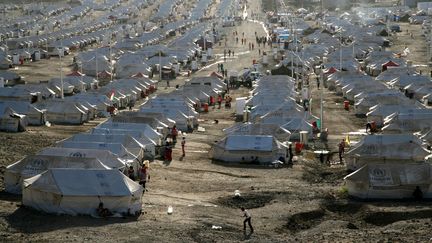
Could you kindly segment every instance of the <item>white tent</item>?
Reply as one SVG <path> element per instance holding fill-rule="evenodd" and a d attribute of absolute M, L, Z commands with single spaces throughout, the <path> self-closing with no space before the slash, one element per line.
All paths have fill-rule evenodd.
<path fill-rule="evenodd" d="M 189 131 L 193 129 L 193 127 L 197 126 L 197 118 L 193 116 L 189 116 L 175 107 L 167 106 L 153 106 L 151 107 L 143 106 L 139 109 L 141 113 L 152 113 L 159 112 L 163 114 L 168 118 L 174 121 L 175 121 L 177 129 L 185 132 Z"/>
<path fill-rule="evenodd" d="M 432 127 L 432 112 L 428 109 L 419 109 L 417 110 L 412 110 L 406 113 L 398 113 L 390 115 L 384 119 L 384 126 L 382 129 L 383 133 L 403 133 L 424 132 L 429 131 Z"/>
<path fill-rule="evenodd" d="M 8 107 L 4 110 L 0 112 L 0 130 L 2 131 L 15 132 L 25 131 L 28 124 L 28 120 L 26 116 L 21 114 L 16 113 L 15 111 Z"/>
<path fill-rule="evenodd" d="M 141 132 L 147 137 L 158 144 L 161 144 L 163 137 L 160 133 L 156 131 L 147 124 L 133 123 L 124 123 L 108 122 L 107 122 L 99 124 L 96 128 L 97 129 L 109 129 L 107 130 L 115 129 L 126 130 L 139 131 Z"/>
<path fill-rule="evenodd" d="M 129 152 L 135 155 L 137 159 L 141 161 L 145 158 L 154 158 L 155 154 L 153 149 L 153 151 L 150 149 L 155 147 L 150 144 L 149 143 L 149 147 L 150 148 L 146 149 L 146 145 L 141 143 L 134 138 L 126 134 L 89 134 L 81 133 L 73 136 L 63 141 L 85 142 L 110 143 L 119 143 L 123 145 Z"/>
<path fill-rule="evenodd" d="M 394 113 L 405 113 L 415 109 L 420 109 L 420 106 L 412 105 L 387 105 L 377 104 L 379 105 L 371 106 L 370 111 L 366 114 L 368 122 L 375 121 L 377 126 L 382 126 L 384 123 L 384 119 L 388 116 Z"/>
<path fill-rule="evenodd" d="M 292 140 L 296 140 L 300 139 L 300 132 L 303 131 L 307 131 L 308 133 L 309 139 L 311 139 L 313 134 L 313 128 L 312 124 L 302 118 L 296 117 L 291 119 L 288 123 L 281 125 L 281 127 L 291 132 L 291 138 Z"/>
<path fill-rule="evenodd" d="M 143 188 L 139 185 L 117 170 L 91 170 L 69 169 L 53 169 L 25 180 L 24 179 L 23 196 L 22 201 L 24 205 L 47 213 L 77 215 L 97 215 L 96 210 L 101 201 L 103 206 L 115 214 L 137 213 L 141 211 L 142 204 L 141 200 L 143 192 Z"/>
<path fill-rule="evenodd" d="M 367 164 L 378 163 L 388 163 L 392 164 L 399 163 L 415 162 L 424 161 L 425 157 L 431 153 L 423 147 L 423 143 L 419 138 L 411 134 L 383 134 L 381 135 L 367 135 L 351 149 L 345 154 L 347 169 L 351 170 L 355 170 Z"/>
<path fill-rule="evenodd" d="M 39 103 L 38 102 L 37 107 L 41 109 L 46 109 L 47 120 L 52 123 L 59 124 L 82 124 L 88 120 L 88 116 L 87 112 L 84 108 L 79 106 L 78 102 L 61 100 L 53 100 L 49 102 Z"/>
<path fill-rule="evenodd" d="M 277 139 L 282 142 L 287 141 L 289 141 L 291 134 L 289 131 L 275 124 L 264 124 L 256 123 L 258 124 L 248 123 L 238 123 L 228 128 L 224 129 L 223 130 L 226 135 L 271 135 L 275 137 Z"/>
<path fill-rule="evenodd" d="M 108 150 L 104 150 L 90 149 L 85 148 L 81 149 L 77 148 L 73 148 L 51 147 L 47 147 L 39 152 L 38 155 L 61 156 L 67 157 L 86 158 L 96 158 L 102 162 L 105 165 L 113 169 L 117 169 L 122 170 L 125 168 L 127 161 L 121 159 L 116 155 Z"/>
<path fill-rule="evenodd" d="M 144 145 L 144 158 L 149 160 L 153 160 L 155 155 L 157 151 L 156 150 L 157 142 L 156 142 L 148 137 L 142 132 L 138 130 L 116 129 L 94 128 L 90 131 L 91 134 L 108 135 L 126 135 L 130 136 L 140 143 L 140 144 Z"/>
<path fill-rule="evenodd" d="M 45 124 L 46 119 L 46 115 L 44 110 L 41 110 L 37 108 L 33 105 L 28 102 L 22 101 L 0 101 L 0 112 L 4 111 L 8 108 L 11 108 L 18 113 L 26 116 L 29 125 L 41 125 Z"/>
<path fill-rule="evenodd" d="M 423 198 L 432 198 L 431 171 L 431 164 L 427 163 L 411 163 L 407 164 L 376 164 L 366 165 L 345 177 L 345 179 L 349 195 L 364 199 L 402 199 L 413 198 L 413 193 L 416 187 L 419 186 L 423 193 Z"/>
<path fill-rule="evenodd" d="M 96 158 L 85 158 L 67 157 L 59 156 L 37 155 L 32 156 L 28 156 L 23 159 L 16 162 L 6 167 L 4 178 L 5 190 L 10 193 L 21 194 L 22 182 L 24 179 L 32 177 L 45 171 L 52 168 L 63 168 L 104 169 L 110 169 Z"/>
<path fill-rule="evenodd" d="M 264 164 L 270 163 L 281 158 L 286 159 L 287 155 L 287 147 L 276 140 L 273 136 L 267 135 L 229 135 L 213 146 L 212 157 L 214 159 L 226 162 L 238 162 L 242 163 L 253 162 Z"/>
<path fill-rule="evenodd" d="M 62 141 L 57 143 L 58 148 L 59 147 L 67 148 L 84 149 L 90 149 L 107 150 L 117 155 L 119 158 L 127 160 L 135 160 L 137 159 L 135 155 L 130 152 L 120 143 L 114 143 L 96 142 L 68 141 Z"/>
<path fill-rule="evenodd" d="M 142 114 L 139 112 L 131 112 L 129 113 L 125 112 L 121 112 L 121 113 L 109 119 L 107 122 L 118 123 L 130 123 L 147 124 L 156 131 L 160 133 L 165 137 L 169 133 L 169 129 L 168 125 L 162 122 L 155 118 L 151 117 L 147 117 Z"/>

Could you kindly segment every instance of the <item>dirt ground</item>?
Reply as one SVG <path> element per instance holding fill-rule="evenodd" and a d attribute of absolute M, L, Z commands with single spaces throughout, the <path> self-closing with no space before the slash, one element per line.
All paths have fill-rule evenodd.
<path fill-rule="evenodd" d="M 20 197 L 0 192 L 0 241 L 33 241 L 38 242 L 55 241 L 80 241 L 133 242 L 137 241 L 152 242 L 312 242 L 425 242 L 431 239 L 432 209 L 429 203 L 390 201 L 363 202 L 347 198 L 342 178 L 347 174 L 343 166 L 337 165 L 331 167 L 323 166 L 315 160 L 299 156 L 293 167 L 280 169 L 256 167 L 229 166 L 212 162 L 208 154 L 214 142 L 221 139 L 223 135 L 221 130 L 235 123 L 233 109 L 215 109 L 200 116 L 200 125 L 206 131 L 187 134 L 186 157 L 182 159 L 180 149 L 176 146 L 172 162 L 155 161 L 151 165 L 151 180 L 143 199 L 143 214 L 138 218 L 119 218 L 97 219 L 81 216 L 76 217 L 48 215 L 21 206 Z M 101 121 L 95 121 L 83 126 L 32 127 L 25 133 L 0 133 L 0 163 L 2 173 L 7 165 L 73 134 L 86 131 Z M 364 120 L 356 118 L 353 113 L 343 110 L 341 99 L 325 89 L 324 93 L 325 115 L 324 125 L 330 130 L 331 148 L 342 137 L 342 133 L 363 128 Z M 238 70 L 251 65 L 253 59 L 258 60 L 258 50 L 249 51 L 246 45 L 236 45 L 232 34 L 236 29 L 240 36 L 243 31 L 247 40 L 254 40 L 254 32 L 264 36 L 264 31 L 258 22 L 244 21 L 240 26 L 225 28 L 228 38 L 227 49 L 235 50 L 236 55 L 227 59 L 223 66 Z M 256 232 L 243 234 L 240 206 L 248 207 Z M 181 77 L 174 81 L 167 90 L 162 83 L 158 92 L 170 92 L 176 84 L 182 84 L 187 77 Z M 224 43 L 215 47 L 216 61 L 223 61 Z M 192 75 L 203 76 L 217 69 L 214 64 Z M 233 97 L 245 96 L 249 92 L 244 87 L 230 92 Z M 260 10 L 259 1 L 249 1 L 249 7 L 256 12 Z M 312 112 L 318 115 L 318 103 L 312 101 Z M 239 190 L 242 196 L 238 199 L 234 198 L 234 190 Z M 167 208 L 170 204 L 174 210 L 172 215 L 167 215 Z M 316 100 L 318 92 L 314 86 L 313 94 Z M 220 230 L 211 228 L 220 225 Z"/>

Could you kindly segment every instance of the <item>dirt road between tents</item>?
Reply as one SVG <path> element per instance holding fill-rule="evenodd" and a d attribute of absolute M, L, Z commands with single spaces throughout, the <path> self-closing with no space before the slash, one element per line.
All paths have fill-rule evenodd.
<path fill-rule="evenodd" d="M 143 199 L 143 214 L 138 218 L 119 218 L 97 219 L 81 216 L 76 217 L 48 215 L 21 206 L 20 197 L 0 192 L 0 240 L 5 241 L 63 241 L 148 242 L 237 242 L 241 241 L 258 242 L 375 242 L 426 242 L 431 238 L 432 210 L 429 203 L 397 202 L 364 202 L 347 199 L 343 186 L 343 177 L 347 174 L 343 166 L 337 165 L 330 167 L 324 166 L 309 156 L 299 156 L 293 167 L 280 169 L 256 167 L 230 166 L 214 163 L 209 158 L 208 154 L 213 143 L 223 137 L 222 129 L 235 123 L 234 109 L 210 108 L 210 112 L 200 115 L 200 126 L 206 131 L 187 134 L 186 157 L 182 158 L 178 145 L 174 150 L 173 162 L 154 161 L 151 165 L 151 180 Z M 59 126 L 30 128 L 27 132 L 18 134 L 0 133 L 0 163 L 3 172 L 5 166 L 73 134 L 86 131 L 101 121 L 95 121 L 83 126 Z M 342 109 L 341 98 L 328 91 L 324 91 L 325 109 L 325 127 L 329 128 L 333 145 L 342 137 L 342 133 L 363 128 L 364 121 L 355 117 L 352 113 Z M 224 67 L 238 70 L 251 65 L 253 59 L 259 60 L 258 50 L 249 51 L 248 45 L 235 44 L 233 32 L 244 33 L 247 40 L 255 40 L 255 30 L 258 35 L 264 35 L 264 31 L 259 23 L 245 20 L 240 26 L 225 28 L 227 35 L 227 49 L 235 50 L 235 56 L 227 58 Z M 255 229 L 254 234 L 244 234 L 242 228 L 241 205 L 249 209 Z M 166 90 L 162 83 L 158 92 L 170 92 L 176 84 L 181 85 L 188 77 L 182 77 L 175 80 Z M 223 61 L 224 41 L 215 45 L 216 61 Z M 216 64 L 211 65 L 207 68 L 192 75 L 202 76 L 218 69 Z M 247 96 L 249 90 L 242 88 L 230 92 L 233 97 Z M 258 11 L 260 6 L 259 1 L 249 1 L 251 10 Z M 312 113 L 317 114 L 318 104 L 312 101 Z M 234 190 L 239 190 L 242 196 L 234 199 Z M 173 214 L 167 215 L 167 206 L 173 206 Z M 313 96 L 317 99 L 319 93 L 314 86 Z"/>

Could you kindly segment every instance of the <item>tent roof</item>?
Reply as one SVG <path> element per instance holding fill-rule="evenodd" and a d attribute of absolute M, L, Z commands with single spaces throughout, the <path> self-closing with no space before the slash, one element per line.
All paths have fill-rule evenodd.
<path fill-rule="evenodd" d="M 64 196 L 112 196 L 116 197 L 125 196 L 130 196 L 136 189 L 139 185 L 131 183 L 130 179 L 117 170 L 96 170 L 74 169 L 53 169 L 26 180 L 25 187 L 29 187 L 42 191 L 47 191 Z"/>
<path fill-rule="evenodd" d="M 226 138 L 226 142 L 225 147 L 226 150 L 235 150 L 242 151 L 246 150 L 263 151 L 272 151 L 273 149 L 273 136 L 259 135 L 231 135 Z"/>

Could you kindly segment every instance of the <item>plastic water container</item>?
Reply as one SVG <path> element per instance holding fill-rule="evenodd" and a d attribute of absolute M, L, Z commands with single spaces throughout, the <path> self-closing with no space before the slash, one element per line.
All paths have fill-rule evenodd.
<path fill-rule="evenodd" d="M 167 213 L 167 214 L 171 215 L 173 212 L 173 207 L 172 206 L 168 206 Z"/>
<path fill-rule="evenodd" d="M 12 59 L 14 65 L 16 65 L 20 64 L 20 60 L 18 59 L 20 59 L 18 54 L 13 54 Z"/>
<path fill-rule="evenodd" d="M 300 131 L 300 143 L 302 144 L 306 144 L 308 141 L 308 131 Z"/>
<path fill-rule="evenodd" d="M 40 51 L 36 51 L 34 52 L 35 60 L 35 61 L 39 61 L 41 59 L 41 55 Z"/>

